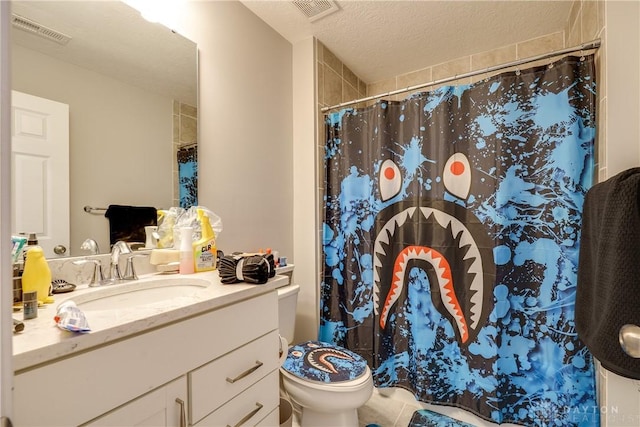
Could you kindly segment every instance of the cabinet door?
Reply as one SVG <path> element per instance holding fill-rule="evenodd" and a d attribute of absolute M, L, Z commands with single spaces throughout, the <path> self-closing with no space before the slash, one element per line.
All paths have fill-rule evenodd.
<path fill-rule="evenodd" d="M 165 426 L 186 427 L 187 381 L 185 375 L 111 411 L 104 415 L 86 424 L 86 426 L 96 427 L 129 426 L 139 426 L 156 427 Z"/>

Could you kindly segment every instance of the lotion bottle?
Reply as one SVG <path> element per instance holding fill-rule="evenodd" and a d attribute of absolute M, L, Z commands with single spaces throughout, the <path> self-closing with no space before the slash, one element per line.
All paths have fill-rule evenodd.
<path fill-rule="evenodd" d="M 193 227 L 182 227 L 180 230 L 180 259 L 179 274 L 190 274 L 194 273 L 194 263 L 192 243 Z"/>
<path fill-rule="evenodd" d="M 202 209 L 197 209 L 198 219 L 201 225 L 201 238 L 193 243 L 193 255 L 195 263 L 195 271 L 197 272 L 210 271 L 216 269 L 216 262 L 217 250 L 215 242 L 215 234 L 211 226 L 209 218 Z"/>
<path fill-rule="evenodd" d="M 26 251 L 26 256 L 22 281 L 23 294 L 28 292 L 37 291 L 37 299 L 39 303 L 54 303 L 53 298 L 49 297 L 49 292 L 51 285 L 51 271 L 45 258 L 43 249 L 38 246 L 33 246 Z"/>

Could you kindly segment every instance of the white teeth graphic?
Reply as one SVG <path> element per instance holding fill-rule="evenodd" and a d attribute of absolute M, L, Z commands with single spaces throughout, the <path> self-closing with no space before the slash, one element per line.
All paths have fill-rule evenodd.
<path fill-rule="evenodd" d="M 476 329 L 480 321 L 483 296 L 483 272 L 480 252 L 471 233 L 460 220 L 442 211 L 422 206 L 419 211 L 426 220 L 432 216 L 443 229 L 450 227 L 453 239 L 459 239 L 459 248 L 468 247 L 463 259 L 472 261 L 467 272 L 472 276 L 470 290 L 469 324 L 472 329 Z M 403 226 L 408 218 L 412 218 L 418 208 L 412 206 L 397 214 L 386 223 L 376 238 L 374 246 L 374 269 L 373 273 L 374 283 L 373 301 L 374 305 L 374 313 L 378 316 L 380 309 L 380 276 L 379 271 L 383 265 L 383 257 L 387 255 L 382 245 L 388 245 L 391 237 L 399 227 Z M 426 259 L 424 251 L 409 250 L 399 262 L 401 263 L 401 271 L 397 272 L 393 280 L 391 294 L 385 304 L 382 315 L 385 323 L 389 308 L 395 303 L 401 292 L 404 281 L 404 276 L 407 262 L 412 258 Z M 442 276 L 445 269 L 439 267 L 439 263 L 429 254 L 430 262 L 436 271 L 441 290 L 441 297 L 447 309 L 455 319 L 460 330 L 463 320 L 453 311 L 453 296 L 449 297 L 443 287 Z"/>
<path fill-rule="evenodd" d="M 441 211 L 435 210 L 433 210 L 433 213 L 436 220 L 443 228 L 447 227 L 451 221 L 452 217 L 449 215 Z"/>
<path fill-rule="evenodd" d="M 306 359 L 310 365 L 317 369 L 330 374 L 338 372 L 333 363 L 328 360 L 328 357 L 332 357 L 352 361 L 353 359 L 350 355 L 337 349 L 318 348 L 307 354 Z"/>
<path fill-rule="evenodd" d="M 463 233 L 460 237 L 459 247 L 461 248 L 467 246 L 474 246 L 474 242 L 473 238 L 470 233 L 466 232 L 463 232 Z"/>
<path fill-rule="evenodd" d="M 433 213 L 433 209 L 429 208 L 420 208 L 420 212 L 422 213 L 425 218 L 425 219 L 429 219 L 429 218 L 432 214 Z"/>
<path fill-rule="evenodd" d="M 461 232 L 465 232 L 466 228 L 460 221 L 456 220 L 451 222 L 452 235 L 455 239 Z M 458 246 L 461 247 L 463 246 Z"/>

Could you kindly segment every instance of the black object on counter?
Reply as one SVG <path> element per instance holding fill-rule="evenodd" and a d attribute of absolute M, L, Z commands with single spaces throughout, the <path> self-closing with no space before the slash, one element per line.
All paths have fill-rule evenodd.
<path fill-rule="evenodd" d="M 218 268 L 222 284 L 229 284 L 243 281 L 247 283 L 256 284 L 262 284 L 267 283 L 268 279 L 275 276 L 275 262 L 272 254 L 241 254 L 237 255 L 223 256 L 220 261 Z"/>
<path fill-rule="evenodd" d="M 24 328 L 25 326 L 23 322 L 15 319 L 13 319 L 13 327 L 14 333 L 20 332 L 25 329 Z"/>
<path fill-rule="evenodd" d="M 76 285 L 69 283 L 62 279 L 57 279 L 52 282 L 52 293 L 54 294 L 65 293 L 73 291 L 76 287 Z"/>

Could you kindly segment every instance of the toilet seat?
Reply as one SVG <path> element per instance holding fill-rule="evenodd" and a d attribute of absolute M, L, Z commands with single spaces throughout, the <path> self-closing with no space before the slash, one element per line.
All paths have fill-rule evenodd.
<path fill-rule="evenodd" d="M 312 383 L 316 383 L 323 388 L 330 387 L 347 388 L 352 387 L 361 382 L 365 382 L 370 375 L 366 360 L 357 354 L 344 348 L 320 341 L 309 341 L 290 347 L 287 356 L 282 366 L 282 372 L 293 380 Z"/>
<path fill-rule="evenodd" d="M 336 393 L 349 393 L 360 390 L 362 388 L 368 386 L 368 383 L 372 381 L 370 369 L 368 367 L 362 376 L 354 380 L 335 383 L 329 383 L 307 380 L 292 374 L 281 367 L 280 372 L 288 381 L 299 384 L 309 389 L 315 390 L 319 390 Z"/>

